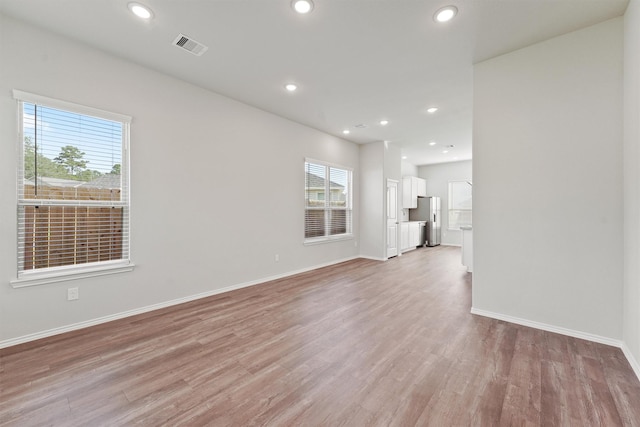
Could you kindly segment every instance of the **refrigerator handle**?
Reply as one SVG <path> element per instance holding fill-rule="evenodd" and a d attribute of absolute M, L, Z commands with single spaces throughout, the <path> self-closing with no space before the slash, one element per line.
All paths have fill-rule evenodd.
<path fill-rule="evenodd" d="M 436 215 L 434 212 L 433 217 L 433 222 L 436 222 Z"/>

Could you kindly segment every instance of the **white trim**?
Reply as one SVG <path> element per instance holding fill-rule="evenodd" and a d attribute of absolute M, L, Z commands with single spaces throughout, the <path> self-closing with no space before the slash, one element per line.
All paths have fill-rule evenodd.
<path fill-rule="evenodd" d="M 54 267 L 42 272 L 36 270 L 20 272 L 20 277 L 10 280 L 10 285 L 14 288 L 21 288 L 59 282 L 113 274 L 132 271 L 136 265 L 127 260 L 112 261 L 114 262 L 106 261 L 98 262 L 87 265 L 78 264 L 71 266 Z"/>
<path fill-rule="evenodd" d="M 317 160 L 305 157 L 303 170 L 304 174 L 305 191 L 304 196 L 304 212 L 305 218 L 303 232 L 303 246 L 327 243 L 335 241 L 348 240 L 354 238 L 353 227 L 354 223 L 353 188 L 354 179 L 353 174 L 353 169 L 348 167 Z M 306 214 L 309 211 L 314 211 L 323 212 L 326 220 L 326 213 L 332 211 L 345 211 L 347 219 L 346 225 L 348 229 L 346 233 L 335 235 L 325 234 L 322 236 L 306 238 L 307 227 Z M 312 164 L 324 167 L 327 175 L 324 179 L 325 183 L 325 191 L 329 198 L 325 198 L 325 202 L 323 207 L 311 207 L 307 206 L 307 164 Z M 346 171 L 347 175 L 348 198 L 344 208 L 330 206 L 331 199 L 330 190 L 331 175 L 330 168 Z M 325 223 L 325 233 L 329 232 L 330 223 Z"/>
<path fill-rule="evenodd" d="M 570 329 L 555 326 L 547 324 L 497 313 L 474 308 L 472 307 L 470 313 L 476 315 L 491 318 L 550 332 L 585 340 L 615 347 L 620 348 L 633 370 L 640 381 L 640 365 L 631 352 L 624 341 L 587 333 Z"/>
<path fill-rule="evenodd" d="M 60 109 L 113 121 L 122 122 L 129 124 L 132 120 L 131 116 L 111 112 L 70 102 L 51 98 L 14 89 L 13 92 L 13 98 L 19 101 L 27 102 L 39 105 Z"/>
<path fill-rule="evenodd" d="M 625 342 L 623 342 L 621 348 L 624 354 L 631 366 L 634 372 L 640 381 L 640 364 L 634 357 L 632 353 L 628 347 Z"/>
<path fill-rule="evenodd" d="M 623 341 L 597 335 L 574 330 L 520 318 L 493 312 L 478 309 L 471 307 L 471 314 L 492 318 L 541 330 L 581 339 L 594 342 L 621 348 L 623 344 Z"/>
<path fill-rule="evenodd" d="M 388 258 L 375 257 L 371 256 L 361 255 L 357 258 L 368 259 L 368 260 L 381 261 L 386 261 L 394 257 Z M 400 256 L 401 255 L 400 253 L 396 256 Z"/>
<path fill-rule="evenodd" d="M 359 258 L 358 256 L 354 256 L 310 267 L 247 282 L 229 286 L 197 294 L 159 303 L 102 317 L 26 335 L 2 341 L 0 341 L 0 349 L 64 333 L 69 332 L 104 323 L 176 305 L 227 292 L 268 282 L 344 262 Z"/>
<path fill-rule="evenodd" d="M 18 199 L 18 203 L 23 206 L 47 206 L 80 207 L 127 207 L 127 201 L 107 200 L 71 200 L 49 199 Z M 79 184 L 84 183 L 79 181 Z"/>
<path fill-rule="evenodd" d="M 312 238 L 304 240 L 303 245 L 307 246 L 334 242 L 338 242 L 348 240 L 353 240 L 355 236 L 351 233 L 346 233 L 344 234 Z"/>
<path fill-rule="evenodd" d="M 131 117 L 124 115 L 30 93 L 14 89 L 13 96 L 17 101 L 18 111 L 19 136 L 18 140 L 19 166 L 17 179 L 18 198 L 17 202 L 18 210 L 18 229 L 17 250 L 19 263 L 17 277 L 8 281 L 13 288 L 26 287 L 118 273 L 132 271 L 134 266 L 130 259 L 131 248 L 130 237 L 130 171 L 130 157 L 129 150 Z M 94 117 L 119 123 L 122 127 L 121 192 L 121 200 L 115 201 L 41 199 L 24 199 L 24 192 L 25 183 L 24 174 L 24 103 L 29 103 Z M 76 264 L 33 270 L 24 270 L 24 251 L 20 249 L 20 243 L 24 235 L 21 226 L 21 222 L 24 218 L 22 208 L 28 206 L 55 206 L 90 207 L 102 207 L 106 206 L 122 208 L 123 216 L 122 249 L 123 255 L 122 259 L 82 264 Z"/>

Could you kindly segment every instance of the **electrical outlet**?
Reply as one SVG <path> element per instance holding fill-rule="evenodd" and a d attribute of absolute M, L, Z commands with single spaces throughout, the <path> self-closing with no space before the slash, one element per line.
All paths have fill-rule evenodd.
<path fill-rule="evenodd" d="M 279 254 L 275 254 L 275 262 L 279 262 Z"/>
<path fill-rule="evenodd" d="M 67 293 L 67 297 L 68 301 L 77 300 L 79 299 L 79 291 L 77 287 L 73 287 L 75 288 L 68 288 Z"/>

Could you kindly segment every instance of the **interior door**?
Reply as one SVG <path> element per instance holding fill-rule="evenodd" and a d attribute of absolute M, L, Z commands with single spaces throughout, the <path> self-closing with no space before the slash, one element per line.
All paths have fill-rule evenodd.
<path fill-rule="evenodd" d="M 399 227 L 398 214 L 398 181 L 389 179 L 387 182 L 386 205 L 387 209 L 386 257 L 388 258 L 393 257 L 398 255 L 398 231 Z"/>

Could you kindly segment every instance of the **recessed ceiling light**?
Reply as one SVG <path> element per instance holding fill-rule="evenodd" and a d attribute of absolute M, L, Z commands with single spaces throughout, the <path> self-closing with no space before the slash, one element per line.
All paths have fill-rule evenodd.
<path fill-rule="evenodd" d="M 434 15 L 434 21 L 442 23 L 447 22 L 454 18 L 459 10 L 454 6 L 445 6 L 437 11 Z"/>
<path fill-rule="evenodd" d="M 350 133 L 350 131 L 346 129 L 341 132 L 346 135 Z"/>
<path fill-rule="evenodd" d="M 402 159 L 405 160 L 407 159 L 407 156 L 402 156 Z"/>
<path fill-rule="evenodd" d="M 385 126 L 390 122 L 387 120 L 382 120 L 378 123 L 380 123 L 380 125 Z"/>
<path fill-rule="evenodd" d="M 429 143 L 430 146 L 435 146 L 436 144 L 436 142 L 432 141 L 430 142 Z"/>
<path fill-rule="evenodd" d="M 293 0 L 292 5 L 293 9 L 298 13 L 303 14 L 309 13 L 313 8 L 314 4 L 311 0 Z"/>
<path fill-rule="evenodd" d="M 449 152 L 448 150 L 443 150 L 442 153 L 445 154 Z"/>
<path fill-rule="evenodd" d="M 297 85 L 292 83 L 290 83 L 285 85 L 285 89 L 290 92 L 297 90 Z"/>
<path fill-rule="evenodd" d="M 438 107 L 431 107 L 427 109 L 427 112 L 430 113 L 436 113 L 434 112 L 438 111 Z"/>
<path fill-rule="evenodd" d="M 151 10 L 147 7 L 139 3 L 132 2 L 128 4 L 128 6 L 129 10 L 137 16 L 142 19 L 148 20 L 148 19 L 152 18 L 153 14 Z"/>

